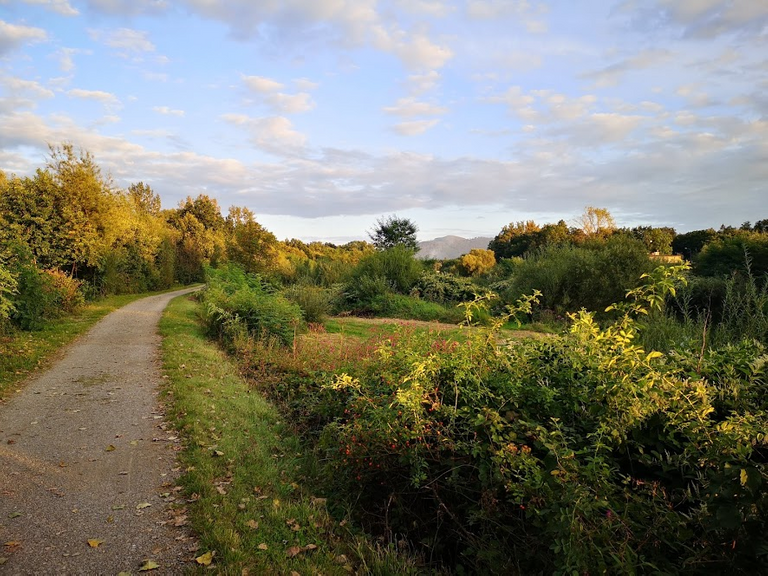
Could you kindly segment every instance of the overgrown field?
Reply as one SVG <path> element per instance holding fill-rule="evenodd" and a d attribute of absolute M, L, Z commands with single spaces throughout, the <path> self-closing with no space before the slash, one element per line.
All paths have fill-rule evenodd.
<path fill-rule="evenodd" d="M 504 317 L 489 329 L 476 328 L 463 339 L 405 328 L 370 339 L 303 338 L 284 346 L 281 332 L 291 321 L 274 326 L 262 319 L 280 297 L 228 275 L 213 276 L 201 303 L 209 330 L 237 354 L 254 387 L 277 401 L 313 452 L 332 512 L 348 511 L 378 536 L 416 552 L 426 566 L 444 566 L 456 573 L 758 573 L 768 559 L 768 475 L 766 353 L 760 342 L 749 340 L 698 350 L 647 351 L 636 343 L 648 323 L 640 320 L 657 313 L 682 277 L 684 267 L 663 267 L 656 270 L 600 323 L 588 311 L 570 315 L 566 334 L 508 342 L 497 334 Z M 536 296 L 521 299 L 510 313 L 528 317 Z M 240 314 L 236 302 L 248 301 L 248 314 Z"/>

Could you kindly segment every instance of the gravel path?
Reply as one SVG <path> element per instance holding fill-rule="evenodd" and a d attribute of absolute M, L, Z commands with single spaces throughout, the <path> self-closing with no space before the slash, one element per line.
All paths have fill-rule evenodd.
<path fill-rule="evenodd" d="M 161 380 L 157 326 L 161 313 L 171 299 L 191 289 L 144 298 L 108 315 L 68 349 L 54 365 L 28 382 L 8 403 L 0 407 L 0 574 L 136 574 L 147 559 L 160 566 L 149 574 L 180 574 L 193 556 L 194 541 L 176 524 L 184 525 L 183 517 L 174 516 L 170 505 L 175 499 L 175 455 L 180 446 L 173 432 L 166 429 L 157 392 Z"/>

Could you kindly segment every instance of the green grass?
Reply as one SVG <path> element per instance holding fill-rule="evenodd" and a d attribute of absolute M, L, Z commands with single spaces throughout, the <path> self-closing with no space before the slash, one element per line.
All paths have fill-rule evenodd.
<path fill-rule="evenodd" d="M 22 380 L 38 369 L 47 365 L 60 349 L 68 344 L 84 333 L 107 314 L 133 301 L 160 292 L 112 296 L 87 304 L 74 314 L 51 320 L 39 331 L 14 331 L 8 334 L 0 335 L 0 399 L 18 386 Z"/>
<path fill-rule="evenodd" d="M 379 548 L 351 531 L 346 522 L 333 520 L 326 510 L 326 501 L 311 488 L 313 484 L 304 471 L 308 469 L 302 445 L 275 407 L 250 388 L 240 376 L 236 362 L 207 339 L 198 318 L 198 305 L 187 296 L 172 300 L 162 319 L 160 329 L 163 336 L 163 361 L 166 380 L 165 392 L 170 398 L 170 415 L 186 444 L 179 458 L 186 471 L 180 481 L 191 503 L 188 510 L 191 526 L 200 538 L 200 553 L 215 552 L 216 574 L 240 574 L 246 568 L 250 574 L 348 574 L 352 572 L 369 574 L 403 574 L 416 573 L 412 563 L 389 550 Z"/>

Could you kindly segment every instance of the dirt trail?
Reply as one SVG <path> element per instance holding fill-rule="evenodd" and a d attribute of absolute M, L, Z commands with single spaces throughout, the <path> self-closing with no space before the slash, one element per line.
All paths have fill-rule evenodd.
<path fill-rule="evenodd" d="M 0 410 L 0 574 L 135 574 L 147 558 L 161 566 L 151 574 L 180 574 L 191 557 L 192 541 L 178 528 L 170 527 L 168 505 L 174 499 L 175 455 L 179 440 L 165 426 L 157 392 L 160 379 L 157 325 L 163 309 L 172 298 L 190 289 L 141 299 L 103 318 L 91 331 L 68 348 L 60 360 L 33 379 Z M 87 540 L 102 540 L 95 548 Z"/>

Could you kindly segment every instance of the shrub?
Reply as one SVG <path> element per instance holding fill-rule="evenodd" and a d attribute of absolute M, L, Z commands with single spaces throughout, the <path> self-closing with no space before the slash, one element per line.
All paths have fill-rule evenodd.
<path fill-rule="evenodd" d="M 357 503 L 369 519 L 380 518 L 389 534 L 406 535 L 458 570 L 480 573 L 638 573 L 759 572 L 768 546 L 768 444 L 766 440 L 765 349 L 759 343 L 745 342 L 707 351 L 700 360 L 686 351 L 664 354 L 647 351 L 634 344 L 640 329 L 637 318 L 660 306 L 681 272 L 678 267 L 657 269 L 647 283 L 631 291 L 627 301 L 614 307 L 616 320 L 601 329 L 587 311 L 572 315 L 569 335 L 500 344 L 493 330 L 463 342 L 437 341 L 425 334 L 407 334 L 382 341 L 375 361 L 366 362 L 329 380 L 325 388 L 334 392 L 336 418 L 324 427 L 321 439 L 329 482 Z M 516 310 L 528 314 L 527 302 L 521 302 Z"/>
<path fill-rule="evenodd" d="M 85 303 L 84 294 L 82 290 L 82 282 L 59 270 L 45 270 L 44 273 L 47 277 L 47 282 L 52 292 L 52 305 L 60 312 L 70 313 L 74 311 Z"/>
<path fill-rule="evenodd" d="M 353 306 L 359 306 L 366 307 L 376 298 L 390 292 L 405 294 L 409 293 L 417 281 L 422 271 L 421 264 L 415 259 L 413 251 L 403 246 L 398 246 L 377 252 L 363 258 L 353 271 L 350 281 L 345 285 L 346 300 Z"/>
<path fill-rule="evenodd" d="M 11 315 L 15 309 L 13 302 L 13 297 L 16 293 L 17 288 L 17 284 L 16 280 L 10 272 L 3 265 L 0 261 L 0 331 L 9 320 Z"/>
<path fill-rule="evenodd" d="M 233 343 L 244 337 L 275 339 L 282 345 L 289 345 L 293 343 L 296 333 L 302 326 L 302 315 L 301 308 L 280 295 L 273 293 L 272 288 L 255 275 L 245 273 L 236 265 L 229 265 L 220 270 L 208 269 L 206 272 L 208 285 L 202 296 L 204 307 L 204 317 L 210 331 L 226 341 Z"/>
<path fill-rule="evenodd" d="M 369 306 L 369 311 L 378 316 L 425 321 L 436 321 L 457 324 L 463 320 L 463 312 L 454 305 L 447 305 L 420 299 L 415 297 L 389 293 L 372 300 Z"/>
<path fill-rule="evenodd" d="M 332 291 L 329 289 L 306 284 L 297 284 L 284 290 L 283 294 L 287 299 L 300 307 L 305 321 L 311 323 L 321 323 L 331 310 Z"/>
<path fill-rule="evenodd" d="M 721 236 L 706 245 L 695 260 L 694 268 L 697 274 L 704 276 L 729 276 L 735 272 L 746 275 L 748 268 L 750 274 L 760 278 L 768 274 L 768 234 L 741 232 L 731 236 Z"/>
<path fill-rule="evenodd" d="M 415 294 L 427 300 L 440 303 L 459 303 L 473 300 L 477 293 L 486 293 L 487 291 L 474 284 L 470 279 L 461 277 L 448 273 L 427 271 L 421 274 L 412 291 Z"/>
<path fill-rule="evenodd" d="M 557 245 L 546 247 L 532 255 L 516 266 L 512 289 L 508 291 L 507 302 L 513 301 L 522 294 L 531 293 L 535 288 L 543 293 L 541 304 L 543 308 L 551 310 L 560 315 L 583 308 L 600 312 L 613 302 L 620 301 L 629 289 L 637 286 L 641 275 L 651 270 L 653 265 L 643 244 L 638 240 L 622 235 L 614 235 L 605 240 L 592 240 L 581 246 Z"/>

